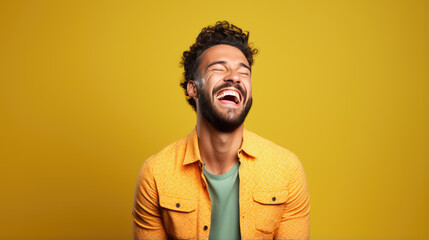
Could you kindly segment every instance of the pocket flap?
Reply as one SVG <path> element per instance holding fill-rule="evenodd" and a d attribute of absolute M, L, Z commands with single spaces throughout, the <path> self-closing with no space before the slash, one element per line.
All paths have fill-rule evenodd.
<path fill-rule="evenodd" d="M 254 201 L 258 202 L 262 204 L 281 204 L 286 202 L 287 198 L 288 195 L 287 190 L 279 190 L 275 191 L 256 191 L 253 193 L 253 197 Z"/>
<path fill-rule="evenodd" d="M 190 212 L 194 211 L 197 207 L 197 199 L 187 199 L 179 197 L 168 196 L 164 195 L 160 195 L 159 198 L 159 203 L 161 207 L 172 210 L 182 212 Z"/>

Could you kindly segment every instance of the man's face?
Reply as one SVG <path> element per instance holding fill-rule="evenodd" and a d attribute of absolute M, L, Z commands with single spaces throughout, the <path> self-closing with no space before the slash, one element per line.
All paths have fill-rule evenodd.
<path fill-rule="evenodd" d="M 218 131 L 227 132 L 233 131 L 243 123 L 251 107 L 252 103 L 251 73 L 249 64 L 245 56 L 238 48 L 228 45 L 216 45 L 206 50 L 202 53 L 198 71 L 200 78 L 196 81 L 198 88 L 197 109 L 205 119 L 207 119 Z"/>

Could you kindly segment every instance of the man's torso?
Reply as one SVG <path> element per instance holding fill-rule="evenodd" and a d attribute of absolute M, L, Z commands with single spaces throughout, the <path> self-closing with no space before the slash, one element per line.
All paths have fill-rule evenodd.
<path fill-rule="evenodd" d="M 239 207 L 240 229 L 242 239 L 271 239 L 280 233 L 285 235 L 288 230 L 280 230 L 281 223 L 288 221 L 287 217 L 298 218 L 297 224 L 308 224 L 309 218 L 309 206 L 307 193 L 301 193 L 307 190 L 304 175 L 304 183 L 294 186 L 297 177 L 301 178 L 303 173 L 301 164 L 293 153 L 249 131 L 245 131 L 243 138 L 243 144 L 238 153 L 240 163 L 239 174 Z M 181 239 L 207 239 L 210 231 L 211 215 L 211 203 L 207 186 L 207 181 L 203 173 L 196 132 L 195 130 L 188 136 L 183 138 L 168 146 L 164 150 L 148 159 L 144 164 L 150 169 L 157 196 L 158 207 L 165 231 L 171 237 Z M 291 207 L 298 208 L 291 203 L 298 199 L 301 203 L 300 209 L 287 209 Z M 135 221 L 139 221 L 138 214 L 134 214 Z M 303 233 L 304 237 L 309 233 Z M 141 212 L 145 210 L 137 210 Z"/>

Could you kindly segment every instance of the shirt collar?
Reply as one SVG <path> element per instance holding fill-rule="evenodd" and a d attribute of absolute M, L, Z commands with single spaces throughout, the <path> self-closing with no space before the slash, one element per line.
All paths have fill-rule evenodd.
<path fill-rule="evenodd" d="M 198 137 L 196 128 L 194 128 L 192 132 L 187 136 L 187 143 L 184 161 L 183 160 L 183 165 L 185 165 L 199 161 L 201 162 L 201 158 L 199 150 L 198 141 Z M 255 134 L 251 132 L 244 129 L 243 134 L 243 140 L 242 145 L 239 151 L 240 153 L 241 149 L 247 155 L 251 157 L 252 158 L 256 158 L 257 153 L 258 145 L 255 141 Z"/>
<path fill-rule="evenodd" d="M 246 154 L 253 158 L 256 158 L 259 146 L 256 142 L 255 139 L 255 134 L 245 129 L 244 128 L 243 135 L 243 140 L 241 148 Z"/>
<path fill-rule="evenodd" d="M 199 150 L 198 141 L 197 131 L 195 127 L 194 129 L 187 137 L 187 144 L 186 149 L 185 156 L 184 160 L 183 165 L 185 165 L 198 161 L 202 161 L 199 159 L 201 159 Z"/>

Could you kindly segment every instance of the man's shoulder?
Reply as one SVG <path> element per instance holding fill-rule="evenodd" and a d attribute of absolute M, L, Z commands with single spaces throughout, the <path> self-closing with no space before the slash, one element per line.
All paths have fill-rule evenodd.
<path fill-rule="evenodd" d="M 186 150 L 188 138 L 189 137 L 185 136 L 169 144 L 160 151 L 157 153 L 151 156 L 147 159 L 145 160 L 144 165 L 149 165 L 152 167 L 159 167 L 163 168 L 168 167 L 172 165 L 177 161 L 183 161 L 183 160 Z"/>
<path fill-rule="evenodd" d="M 267 188 L 265 187 L 272 188 L 282 189 L 290 183 L 293 182 L 297 173 L 303 170 L 302 164 L 296 155 L 288 149 L 268 139 L 248 131 L 246 134 L 248 138 L 248 140 L 253 142 L 248 145 L 253 147 L 251 149 L 255 157 L 246 161 L 246 163 L 252 170 L 252 178 L 255 179 L 255 184 L 262 189 Z"/>
<path fill-rule="evenodd" d="M 293 152 L 286 148 L 268 139 L 248 130 L 246 130 L 246 135 L 247 139 L 249 142 L 249 147 L 254 148 L 252 149 L 257 155 L 262 156 L 275 156 L 277 160 L 278 159 L 297 159 L 297 157 Z"/>

